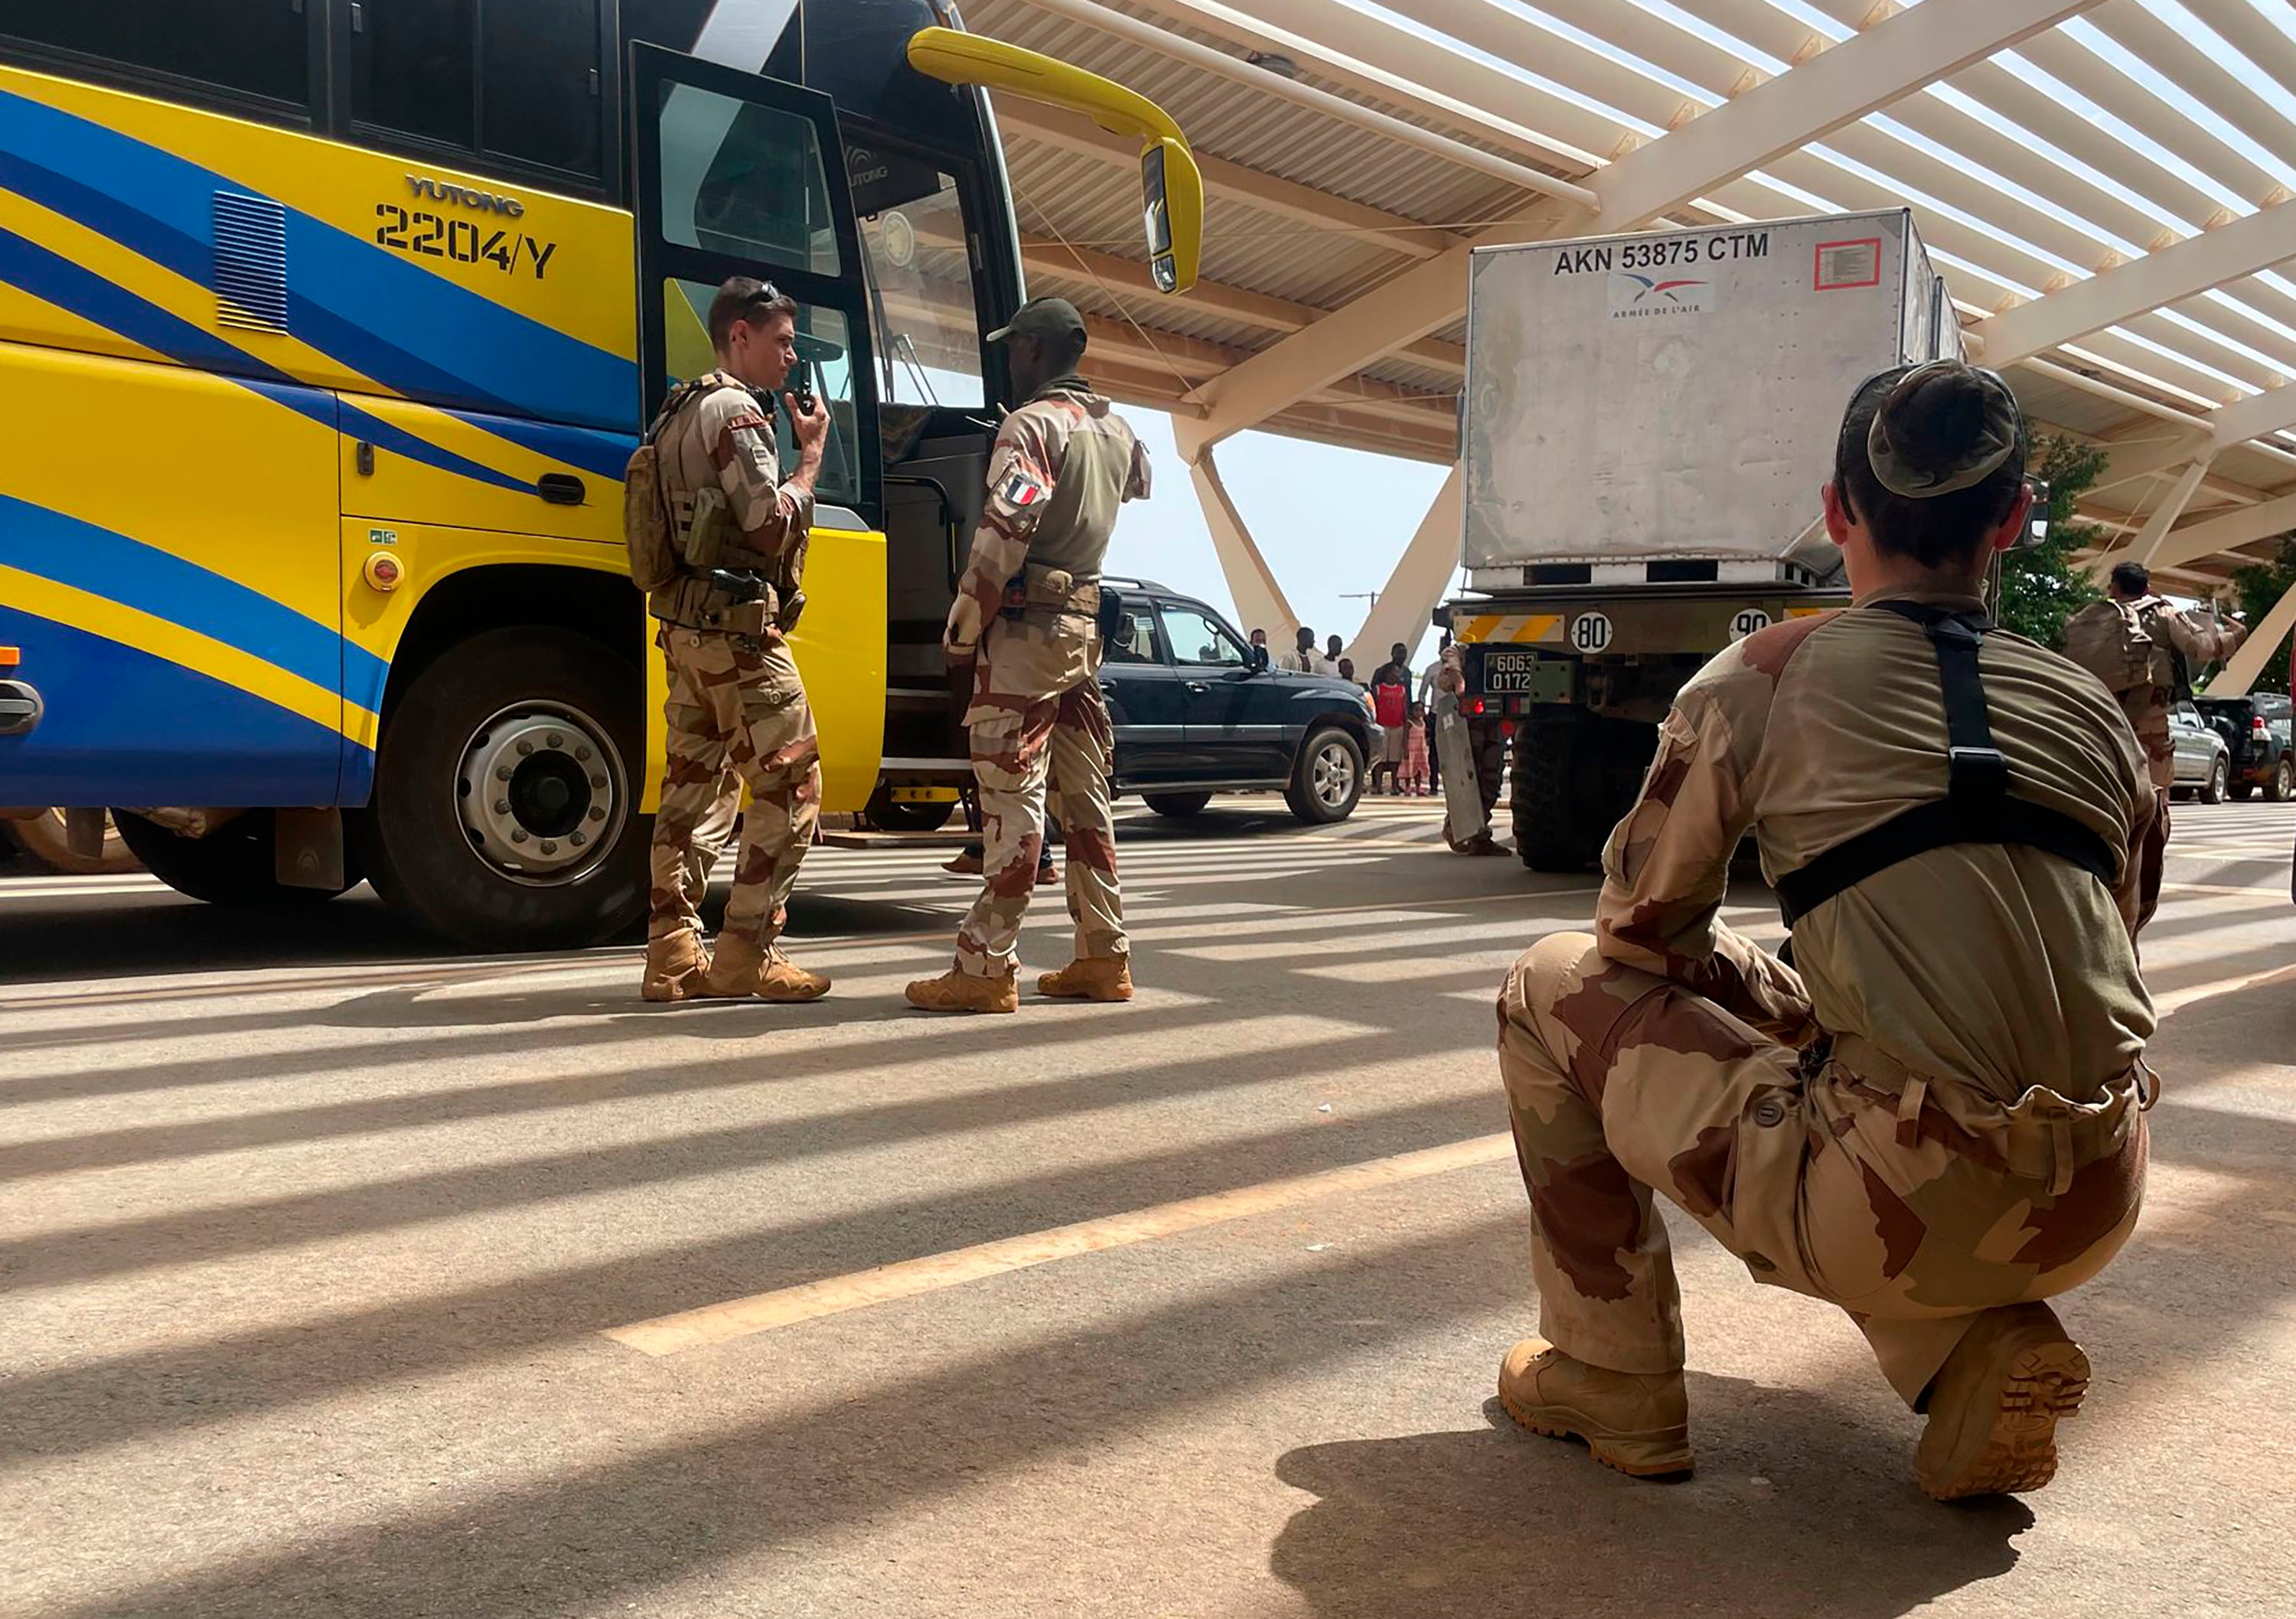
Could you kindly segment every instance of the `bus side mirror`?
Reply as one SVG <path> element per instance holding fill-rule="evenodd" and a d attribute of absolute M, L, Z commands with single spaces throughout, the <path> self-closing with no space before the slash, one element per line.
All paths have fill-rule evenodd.
<path fill-rule="evenodd" d="M 1160 293 L 1173 294 L 1187 291 L 1195 283 L 1201 256 L 1203 197 L 1200 171 L 1187 145 L 1169 136 L 1151 137 L 1143 147 L 1141 160 L 1143 209 L 1151 274 Z"/>
<path fill-rule="evenodd" d="M 2049 535 L 2051 491 L 2047 481 L 2038 478 L 2029 478 L 2027 481 L 2032 495 L 2032 504 L 2030 511 L 2026 533 L 2012 549 L 2025 550 L 2041 545 Z"/>

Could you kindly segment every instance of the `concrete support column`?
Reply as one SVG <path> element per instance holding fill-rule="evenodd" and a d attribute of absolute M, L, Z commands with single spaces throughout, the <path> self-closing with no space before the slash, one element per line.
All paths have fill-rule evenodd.
<path fill-rule="evenodd" d="M 2207 688 L 2209 695 L 2246 695 L 2275 649 L 2286 642 L 2296 626 L 2296 587 L 2291 587 L 2259 624 L 2253 626 L 2249 637 Z"/>
<path fill-rule="evenodd" d="M 1399 641 L 1415 651 L 1429 626 L 1431 610 L 1441 600 L 1459 564 L 1463 513 L 1463 470 L 1456 462 L 1347 652 L 1365 677 L 1385 662 L 1389 647 Z"/>
<path fill-rule="evenodd" d="M 1266 629 L 1272 655 L 1279 657 L 1292 650 L 1299 622 L 1221 480 L 1211 446 L 1197 448 L 1190 463 L 1190 474 L 1242 630 Z"/>

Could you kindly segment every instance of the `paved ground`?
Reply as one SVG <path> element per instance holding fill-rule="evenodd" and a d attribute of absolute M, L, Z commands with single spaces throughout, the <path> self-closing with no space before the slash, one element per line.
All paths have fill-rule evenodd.
<path fill-rule="evenodd" d="M 0 1611 L 12 1615 L 1830 1615 L 2288 1614 L 2293 1604 L 2296 1293 L 2296 915 L 2287 887 L 2296 806 L 2183 808 L 2169 902 L 2147 951 L 2166 1019 L 2151 1206 L 2133 1247 L 2068 1310 L 2099 1369 L 2059 1484 L 2026 1504 L 1933 1507 L 1909 1483 L 1913 1432 L 1840 1318 L 1762 1288 L 1679 1219 L 1701 1473 L 1681 1485 L 1636 1485 L 1494 1419 L 1490 1380 L 1502 1348 L 1532 1324 L 1522 1193 L 1502 1136 L 1488 1003 L 1500 965 L 1537 933 L 1585 918 L 1589 887 L 1441 854 L 1425 805 L 1375 803 L 1344 828 L 1309 833 L 1247 808 L 1122 830 L 1145 993 L 1127 1009 L 1028 1005 L 1017 1018 L 950 1024 L 906 1013 L 899 985 L 939 965 L 964 890 L 919 851 L 820 853 L 794 925 L 840 993 L 815 1008 L 643 1006 L 633 949 L 496 961 L 447 959 L 358 898 L 275 926 L 219 914 L 135 881 L 10 879 L 0 898 Z M 1032 966 L 1065 956 L 1056 904 L 1027 936 Z M 1734 921 L 1767 923 L 1752 887 Z"/>

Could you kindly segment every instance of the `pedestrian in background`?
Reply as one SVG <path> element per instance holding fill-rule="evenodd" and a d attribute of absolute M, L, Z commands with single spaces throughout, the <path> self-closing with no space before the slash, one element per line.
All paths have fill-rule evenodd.
<path fill-rule="evenodd" d="M 1383 771 L 1390 793 L 1400 795 L 1399 774 L 1408 747 L 1407 733 L 1410 729 L 1410 672 L 1402 664 L 1407 650 L 1398 643 L 1390 662 L 1376 672 L 1371 690 L 1376 723 L 1381 729 L 1380 751 L 1370 771 L 1368 789 L 1378 792 Z"/>
<path fill-rule="evenodd" d="M 1264 670 L 1270 667 L 1273 661 L 1265 629 L 1256 627 L 1250 631 L 1250 644 L 1252 668 Z"/>
<path fill-rule="evenodd" d="M 1423 730 L 1424 745 L 1428 750 L 1430 788 L 1439 792 L 1441 786 L 1441 768 L 1440 751 L 1437 746 L 1435 701 L 1437 682 L 1443 666 L 1442 654 L 1452 647 L 1452 635 L 1447 629 L 1440 638 L 1437 658 L 1429 664 L 1419 678 L 1417 701 L 1426 716 Z"/>
<path fill-rule="evenodd" d="M 1284 657 L 1281 666 L 1290 671 L 1304 674 L 1317 674 L 1318 655 L 1316 651 L 1316 636 L 1311 627 L 1301 626 L 1297 632 L 1294 650 Z"/>
<path fill-rule="evenodd" d="M 1336 672 L 1339 677 L 1351 683 L 1361 684 L 1356 681 L 1355 667 L 1351 658 L 1342 657 L 1337 660 Z"/>
<path fill-rule="evenodd" d="M 1334 633 L 1326 638 L 1324 656 L 1335 668 L 1342 661 L 1343 643 L 1341 638 Z"/>
<path fill-rule="evenodd" d="M 1431 794 L 1430 767 L 1431 751 L 1427 743 L 1427 716 L 1423 705 L 1414 702 L 1409 705 L 1405 732 L 1405 753 L 1398 776 L 1401 792 L 1406 796 L 1424 797 Z"/>

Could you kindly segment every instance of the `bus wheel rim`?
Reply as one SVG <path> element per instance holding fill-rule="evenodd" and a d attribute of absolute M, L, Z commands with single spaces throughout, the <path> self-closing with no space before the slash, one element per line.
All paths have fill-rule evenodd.
<path fill-rule="evenodd" d="M 474 854 L 496 876 L 528 887 L 555 887 L 577 880 L 600 864 L 616 843 L 629 800 L 627 773 L 619 752 L 602 724 L 579 710 L 555 702 L 532 701 L 506 706 L 477 728 L 461 752 L 455 781 L 460 822 Z"/>

